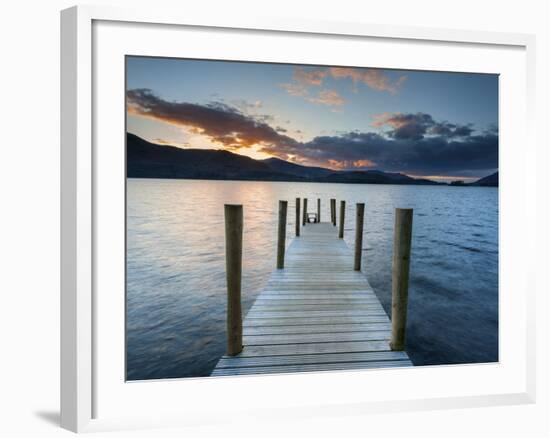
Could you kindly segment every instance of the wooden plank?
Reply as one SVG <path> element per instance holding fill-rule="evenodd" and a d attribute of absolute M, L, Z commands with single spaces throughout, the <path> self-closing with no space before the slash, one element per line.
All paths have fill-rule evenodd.
<path fill-rule="evenodd" d="M 298 354 L 323 354 L 332 353 L 355 352 L 382 351 L 391 351 L 389 345 L 389 341 L 357 341 L 355 342 L 334 342 L 303 344 L 275 345 L 259 346 L 247 346 L 239 355 L 239 357 L 266 356 Z"/>
<path fill-rule="evenodd" d="M 281 294 L 266 294 L 264 293 L 257 298 L 256 303 L 271 300 L 288 300 L 292 302 L 299 301 L 311 301 L 319 303 L 333 301 L 352 301 L 379 302 L 376 297 L 360 293 L 354 294 L 340 293 L 336 294 L 328 293 L 306 294 L 305 295 L 299 294 L 279 293 Z"/>
<path fill-rule="evenodd" d="M 243 332 L 245 335 L 285 334 L 314 333 L 331 333 L 354 332 L 389 330 L 391 329 L 391 323 L 385 321 L 362 324 L 324 324 L 294 325 L 268 326 L 264 325 L 258 326 L 244 326 Z"/>
<path fill-rule="evenodd" d="M 256 313 L 277 312 L 296 312 L 309 311 L 313 312 L 332 311 L 338 311 L 359 312 L 363 311 L 368 312 L 383 312 L 383 309 L 380 304 L 360 304 L 352 305 L 344 303 L 345 304 L 309 304 L 283 305 L 278 305 L 276 302 L 269 305 L 255 305 L 251 308 L 250 315 L 252 318 Z"/>
<path fill-rule="evenodd" d="M 324 316 L 316 317 L 308 317 L 310 316 L 291 318 L 256 318 L 244 319 L 243 327 L 272 326 L 286 326 L 307 325 L 311 324 L 315 325 L 320 324 L 345 324 L 352 325 L 365 323 L 380 322 L 390 323 L 386 314 L 382 315 L 356 316 L 352 318 L 346 316 L 328 317 Z"/>
<path fill-rule="evenodd" d="M 256 374 L 273 374 L 290 373 L 311 372 L 349 370 L 356 370 L 378 368 L 410 367 L 413 364 L 408 360 L 400 360 L 398 361 L 364 362 L 336 363 L 299 365 L 282 366 L 260 367 L 230 368 L 217 368 L 212 372 L 211 376 L 226 376 Z"/>
<path fill-rule="evenodd" d="M 335 304 L 340 306 L 361 304 L 363 305 L 376 304 L 380 304 L 376 298 L 359 296 L 354 298 L 349 296 L 339 297 L 335 297 L 328 295 L 315 295 L 307 297 L 293 295 L 265 296 L 265 295 L 258 298 L 254 304 L 254 307 L 267 306 L 290 306 L 311 305 L 315 304 L 320 305 L 331 305 Z"/>
<path fill-rule="evenodd" d="M 248 335 L 243 337 L 243 343 L 245 346 L 254 345 L 276 345 L 299 344 L 337 342 L 365 341 L 378 340 L 390 340 L 390 334 L 388 330 L 381 331 L 342 332 L 338 333 L 313 333 L 291 334 Z"/>
<path fill-rule="evenodd" d="M 335 310 L 358 309 L 377 309 L 381 306 L 379 302 L 375 301 L 361 300 L 342 300 L 334 299 L 332 300 L 325 300 L 325 302 L 318 302 L 319 300 L 312 301 L 290 300 L 264 300 L 256 301 L 252 308 L 259 310 L 264 309 L 270 309 L 279 308 L 283 310 L 320 310 L 331 309 Z"/>
<path fill-rule="evenodd" d="M 351 306 L 348 304 L 339 305 L 333 304 L 321 304 L 280 306 L 274 305 L 260 306 L 254 305 L 248 313 L 249 318 L 260 317 L 257 315 L 262 315 L 274 313 L 284 314 L 288 317 L 294 315 L 312 312 L 312 317 L 314 312 L 331 312 L 329 313 L 344 312 L 349 315 L 372 314 L 384 314 L 383 308 L 378 304 L 359 305 Z"/>
<path fill-rule="evenodd" d="M 386 351 L 382 352 L 339 353 L 327 354 L 313 354 L 309 355 L 305 354 L 277 356 L 243 357 L 231 357 L 225 356 L 220 359 L 217 367 L 224 368 L 230 368 L 255 366 L 292 365 L 305 364 L 328 363 L 351 362 L 358 362 L 398 360 L 408 360 L 408 356 L 405 352 Z"/>
<path fill-rule="evenodd" d="M 335 311 L 331 310 L 303 311 L 292 311 L 261 311 L 249 312 L 246 319 L 269 318 L 281 318 L 304 317 L 312 317 L 323 316 L 327 317 L 336 316 L 346 316 L 350 317 L 361 316 L 380 316 L 385 315 L 384 310 L 341 310 Z"/>

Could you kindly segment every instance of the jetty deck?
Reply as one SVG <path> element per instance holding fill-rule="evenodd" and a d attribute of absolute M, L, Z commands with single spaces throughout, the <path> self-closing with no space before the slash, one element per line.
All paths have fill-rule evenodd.
<path fill-rule="evenodd" d="M 284 373 L 412 366 L 406 351 L 392 351 L 389 344 L 391 336 L 391 323 L 381 304 L 370 285 L 364 273 L 354 270 L 352 252 L 343 239 L 338 238 L 337 228 L 330 223 L 314 223 L 303 227 L 299 237 L 294 238 L 286 252 L 284 269 L 275 270 L 243 321 L 243 351 L 235 356 L 222 356 L 211 375 L 218 376 L 270 373 Z"/>

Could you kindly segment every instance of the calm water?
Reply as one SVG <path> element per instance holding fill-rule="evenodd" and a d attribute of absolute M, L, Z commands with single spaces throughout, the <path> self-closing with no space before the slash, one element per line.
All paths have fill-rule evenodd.
<path fill-rule="evenodd" d="M 151 180 L 129 179 L 127 198 L 127 374 L 129 380 L 142 379 L 207 376 L 225 350 L 225 291 L 223 203 L 244 204 L 243 313 L 247 312 L 275 265 L 276 224 L 278 199 L 289 200 L 288 244 L 293 237 L 295 197 L 309 197 L 310 212 L 318 197 L 322 199 L 322 221 L 329 220 L 329 198 L 346 199 L 346 240 L 352 248 L 356 202 L 366 202 L 363 269 L 388 313 L 391 306 L 391 275 L 393 212 L 395 207 L 414 207 L 413 241 L 409 298 L 408 343 L 407 351 L 416 365 L 498 361 L 498 189 L 477 187 L 417 186 L 182 180 Z"/>

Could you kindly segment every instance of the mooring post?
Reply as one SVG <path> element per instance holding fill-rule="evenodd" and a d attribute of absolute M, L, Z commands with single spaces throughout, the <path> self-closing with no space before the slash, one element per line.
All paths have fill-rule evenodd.
<path fill-rule="evenodd" d="M 360 271 L 361 269 L 362 246 L 363 238 L 364 212 L 365 204 L 363 203 L 356 203 L 356 233 L 355 237 L 354 260 L 354 271 Z"/>
<path fill-rule="evenodd" d="M 296 219 L 295 230 L 295 234 L 298 238 L 300 235 L 300 198 L 296 198 Z"/>
<path fill-rule="evenodd" d="M 317 222 L 320 223 L 321 221 L 321 200 L 319 197 L 317 200 Z"/>
<path fill-rule="evenodd" d="M 340 204 L 340 213 L 339 232 L 339 238 L 343 238 L 344 236 L 344 232 L 345 212 L 345 202 L 343 199 Z"/>
<path fill-rule="evenodd" d="M 395 211 L 395 220 L 392 273 L 392 333 L 390 345 L 391 349 L 398 351 L 404 350 L 405 345 L 408 299 L 409 274 L 411 245 L 413 209 L 403 209 L 397 208 Z"/>
<path fill-rule="evenodd" d="M 336 224 L 336 200 L 332 198 L 330 199 L 331 213 L 331 221 L 334 227 Z"/>
<path fill-rule="evenodd" d="M 287 201 L 279 201 L 278 233 L 277 256 L 277 269 L 283 269 L 284 267 L 285 248 L 286 236 L 287 207 Z"/>
<path fill-rule="evenodd" d="M 241 298 L 242 256 L 243 214 L 243 209 L 242 205 L 235 205 L 225 204 L 224 208 L 225 218 L 226 262 L 227 300 L 227 355 L 232 356 L 239 354 L 242 350 L 242 321 Z"/>
<path fill-rule="evenodd" d="M 303 209 L 303 224 L 305 227 L 307 220 L 307 198 L 304 198 Z"/>

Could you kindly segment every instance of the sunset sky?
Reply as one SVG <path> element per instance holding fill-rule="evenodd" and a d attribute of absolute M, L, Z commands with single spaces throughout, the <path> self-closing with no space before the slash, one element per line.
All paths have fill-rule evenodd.
<path fill-rule="evenodd" d="M 446 180 L 457 179 L 472 180 L 498 170 L 498 76 L 462 73 L 429 72 L 342 67 L 309 66 L 136 57 L 127 57 L 127 130 L 151 142 L 189 148 L 205 148 L 224 149 L 258 159 L 276 157 L 301 164 L 348 170 L 376 169 Z"/>

